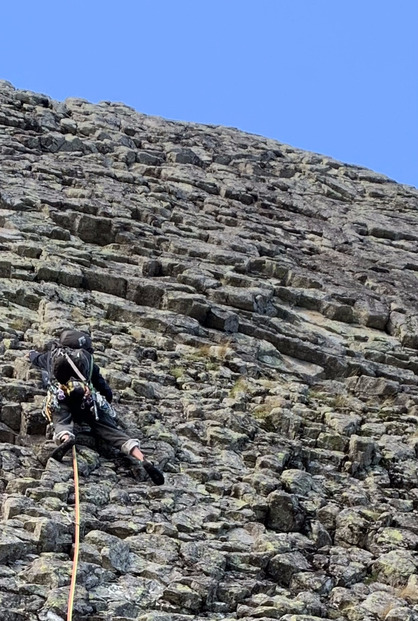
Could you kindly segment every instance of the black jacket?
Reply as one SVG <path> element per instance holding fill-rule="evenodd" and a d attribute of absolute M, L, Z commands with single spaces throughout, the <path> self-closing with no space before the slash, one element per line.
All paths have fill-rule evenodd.
<path fill-rule="evenodd" d="M 109 385 L 101 374 L 99 368 L 95 363 L 93 366 L 91 380 L 92 385 L 99 393 L 105 397 L 109 404 L 112 402 L 113 396 L 112 391 Z M 29 352 L 29 361 L 35 366 L 48 372 L 49 365 L 48 367 L 50 352 L 40 353 L 34 350 Z"/>

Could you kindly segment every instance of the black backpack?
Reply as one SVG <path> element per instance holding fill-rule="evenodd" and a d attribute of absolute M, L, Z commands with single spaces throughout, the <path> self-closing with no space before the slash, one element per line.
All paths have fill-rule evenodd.
<path fill-rule="evenodd" d="M 49 377 L 56 380 L 61 384 L 66 384 L 71 378 L 89 383 L 90 382 L 93 368 L 93 357 L 91 353 L 83 349 L 75 349 L 63 346 L 59 343 L 55 343 L 52 347 L 50 352 L 48 369 Z"/>
<path fill-rule="evenodd" d="M 72 329 L 66 329 L 60 334 L 59 341 L 62 346 L 67 347 L 74 349 L 83 349 L 90 353 L 93 353 L 92 338 L 85 332 Z"/>

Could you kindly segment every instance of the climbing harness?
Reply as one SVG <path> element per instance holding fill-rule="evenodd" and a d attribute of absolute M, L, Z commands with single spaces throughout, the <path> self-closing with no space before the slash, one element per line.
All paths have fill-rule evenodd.
<path fill-rule="evenodd" d="M 89 403 L 91 411 L 93 412 L 96 420 L 99 418 L 98 413 L 97 404 L 93 393 L 90 388 L 90 386 L 85 383 L 85 397 L 89 396 L 91 398 Z M 82 382 L 87 382 L 87 380 L 74 363 L 66 352 L 64 354 L 67 361 L 75 373 Z M 88 374 L 91 376 L 92 366 Z"/>
<path fill-rule="evenodd" d="M 92 387 L 84 381 L 73 380 L 71 379 L 66 384 L 62 384 L 55 382 L 50 384 L 44 404 L 43 414 L 52 426 L 53 420 L 53 412 L 60 409 L 60 402 L 64 401 L 69 398 L 76 400 L 81 410 L 89 410 L 94 416 L 97 421 L 99 419 L 98 408 L 98 404 L 105 410 L 110 410 L 114 417 L 113 409 L 108 405 L 104 397 L 98 395 Z"/>
<path fill-rule="evenodd" d="M 81 410 L 89 409 L 97 421 L 99 419 L 98 410 L 98 403 L 99 398 L 95 391 L 91 381 L 93 369 L 93 357 L 89 353 L 82 350 L 74 350 L 78 356 L 82 352 L 89 356 L 89 367 L 82 371 L 77 366 L 65 347 L 57 347 L 48 359 L 46 375 L 47 377 L 45 384 L 48 390 L 43 410 L 43 414 L 52 426 L 53 420 L 53 413 L 58 410 L 60 406 L 60 402 L 70 397 L 79 400 L 79 405 Z M 74 376 L 65 381 L 55 376 L 52 359 L 64 359 L 65 362 L 72 371 Z M 113 410 L 108 405 L 109 413 L 114 416 Z M 106 402 L 105 398 L 101 397 L 102 401 Z M 103 405 L 100 401 L 99 406 Z"/>
<path fill-rule="evenodd" d="M 47 433 L 52 437 L 51 433 L 53 426 L 53 410 L 57 407 L 55 391 L 51 386 L 51 390 L 48 390 L 44 404 L 43 408 L 42 413 L 48 422 Z"/>
<path fill-rule="evenodd" d="M 80 518 L 79 495 L 79 486 L 78 469 L 76 448 L 74 444 L 72 451 L 73 461 L 74 483 L 75 507 L 74 523 L 75 527 L 73 562 L 71 580 L 68 600 L 67 621 L 72 621 L 73 608 L 77 574 L 80 539 Z"/>

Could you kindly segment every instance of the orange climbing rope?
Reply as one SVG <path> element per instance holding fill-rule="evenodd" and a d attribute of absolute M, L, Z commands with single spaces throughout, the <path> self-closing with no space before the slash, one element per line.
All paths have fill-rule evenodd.
<path fill-rule="evenodd" d="M 75 510 L 75 518 L 74 522 L 75 526 L 74 551 L 73 556 L 73 564 L 70 588 L 68 600 L 67 621 L 72 621 L 73 608 L 75 592 L 78 563 L 80 536 L 80 518 L 79 495 L 79 486 L 78 469 L 76 449 L 75 444 L 72 449 L 74 478 Z"/>

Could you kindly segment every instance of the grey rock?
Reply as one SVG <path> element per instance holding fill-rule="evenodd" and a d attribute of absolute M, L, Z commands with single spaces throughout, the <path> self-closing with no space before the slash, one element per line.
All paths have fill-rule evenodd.
<path fill-rule="evenodd" d="M 185 610 L 189 612 L 198 612 L 202 605 L 202 599 L 198 593 L 188 586 L 179 582 L 174 582 L 165 589 L 163 595 L 164 599 L 174 606 L 174 610 L 178 612 Z"/>
<path fill-rule="evenodd" d="M 43 553 L 40 557 L 34 560 L 21 574 L 23 579 L 30 583 L 45 585 L 49 587 L 59 587 L 70 584 L 72 565 L 71 561 L 65 559 L 64 554 L 61 558 L 53 553 Z"/>
<path fill-rule="evenodd" d="M 418 621 L 418 614 L 416 610 L 412 610 L 408 607 L 404 606 L 397 606 L 399 607 L 394 606 L 388 613 L 385 618 L 388 621 Z"/>
<path fill-rule="evenodd" d="M 120 572 L 126 571 L 129 565 L 129 555 L 130 549 L 128 543 L 125 541 L 121 541 L 118 537 L 98 531 L 91 530 L 85 537 L 85 542 L 90 545 L 95 546 L 101 555 L 103 567 L 106 569 L 116 570 Z"/>
<path fill-rule="evenodd" d="M 285 586 L 289 586 L 292 575 L 299 571 L 308 571 L 310 568 L 310 564 L 302 554 L 296 551 L 296 552 L 285 553 L 276 555 L 270 560 L 267 569 L 268 575 L 280 584 Z"/>
<path fill-rule="evenodd" d="M 233 312 L 224 311 L 213 306 L 211 306 L 204 318 L 204 325 L 209 328 L 220 330 L 229 333 L 234 333 L 238 332 L 239 326 L 239 316 Z"/>
<path fill-rule="evenodd" d="M 22 409 L 20 403 L 10 403 L 6 404 L 3 404 L 1 409 L 0 416 L 0 421 L 9 427 L 16 432 L 20 431 L 21 421 L 21 413 Z"/>
<path fill-rule="evenodd" d="M 343 545 L 347 544 L 360 547 L 361 549 L 365 544 L 365 538 L 368 528 L 368 520 L 360 509 L 350 508 L 348 509 L 343 509 L 336 517 L 335 543 Z"/>
<path fill-rule="evenodd" d="M 308 614 L 287 614 L 281 617 L 281 621 L 319 621 L 320 619 L 324 619 L 324 617 L 313 616 Z"/>
<path fill-rule="evenodd" d="M 285 532 L 298 531 L 302 526 L 304 518 L 303 512 L 295 496 L 282 491 L 274 491 L 267 497 L 268 506 L 267 525 L 274 530 L 280 532 Z"/>
<path fill-rule="evenodd" d="M 373 565 L 373 569 L 381 581 L 389 578 L 396 583 L 398 580 L 401 584 L 403 580 L 407 580 L 416 570 L 416 559 L 414 554 L 410 551 L 398 549 L 388 552 L 379 556 Z"/>
<path fill-rule="evenodd" d="M 179 148 L 173 150 L 168 153 L 167 160 L 173 162 L 180 164 L 191 164 L 197 166 L 202 166 L 203 164 L 202 160 L 199 157 L 192 149 Z"/>
<path fill-rule="evenodd" d="M 378 462 L 377 453 L 377 448 L 376 444 L 373 440 L 359 436 L 354 435 L 350 437 L 349 450 L 349 457 L 351 461 L 356 463 L 361 468 L 366 468 Z"/>

